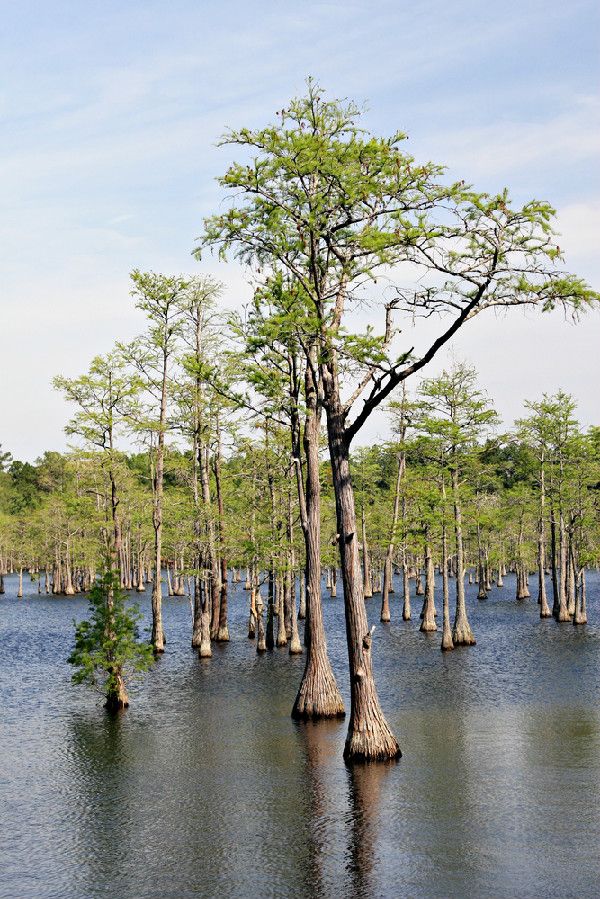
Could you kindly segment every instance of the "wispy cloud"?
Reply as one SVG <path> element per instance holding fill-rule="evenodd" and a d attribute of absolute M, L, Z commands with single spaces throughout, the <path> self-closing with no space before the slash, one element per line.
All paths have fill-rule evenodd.
<path fill-rule="evenodd" d="M 482 3 L 478 0 L 403 2 L 397 0 L 293 3 L 226 0 L 219 4 L 154 0 L 108 1 L 94 7 L 69 0 L 25 1 L 5 9 L 0 47 L 6 66 L 0 85 L 3 139 L 0 145 L 0 190 L 3 201 L 0 235 L 3 261 L 0 307 L 3 332 L 15 335 L 0 355 L 6 415 L 24 435 L 21 444 L 3 437 L 17 452 L 32 457 L 48 442 L 60 445 L 66 412 L 51 392 L 50 377 L 67 364 L 73 373 L 86 365 L 89 357 L 108 348 L 114 336 L 133 334 L 140 323 L 129 303 L 128 271 L 135 265 L 173 271 L 199 271 L 190 253 L 204 216 L 221 201 L 215 180 L 232 155 L 214 145 L 226 127 L 268 122 L 311 73 L 334 94 L 368 101 L 366 120 L 376 131 L 409 130 L 411 152 L 450 165 L 451 173 L 490 190 L 508 182 L 518 196 L 541 195 L 557 205 L 567 263 L 591 277 L 598 277 L 597 245 L 600 228 L 600 186 L 594 181 L 600 138 L 597 80 L 600 69 L 593 38 L 599 11 L 591 0 Z M 224 265 L 209 257 L 201 265 L 227 283 L 226 302 L 237 306 L 249 295 L 244 273 L 234 264 Z M 484 325 L 474 348 L 497 342 L 493 324 Z M 489 377 L 500 379 L 507 365 L 488 352 Z M 536 366 L 520 349 L 521 381 Z M 33 361 L 24 376 L 21 363 L 23 340 Z M 40 405 L 53 413 L 40 422 Z M 517 387 L 507 383 L 504 391 L 512 396 Z"/>

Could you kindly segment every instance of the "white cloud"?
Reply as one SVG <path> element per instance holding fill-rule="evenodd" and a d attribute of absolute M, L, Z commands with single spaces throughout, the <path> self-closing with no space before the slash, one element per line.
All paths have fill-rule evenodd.
<path fill-rule="evenodd" d="M 461 172 L 468 179 L 502 176 L 514 172 L 522 172 L 540 164 L 560 170 L 564 166 L 570 166 L 583 160 L 597 160 L 600 155 L 600 96 L 586 96 L 576 100 L 570 109 L 540 121 L 501 121 L 479 127 L 463 128 L 438 135 L 437 140 L 444 149 L 444 160 L 455 170 Z M 563 170 L 561 177 L 566 177 Z"/>

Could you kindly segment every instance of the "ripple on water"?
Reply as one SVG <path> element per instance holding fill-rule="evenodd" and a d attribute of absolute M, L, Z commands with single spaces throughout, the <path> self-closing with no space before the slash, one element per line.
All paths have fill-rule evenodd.
<path fill-rule="evenodd" d="M 512 577 L 483 603 L 468 589 L 469 611 L 478 646 L 441 655 L 438 634 L 419 633 L 417 612 L 412 623 L 399 620 L 399 596 L 393 595 L 393 623 L 378 625 L 379 598 L 368 601 L 368 614 L 375 624 L 374 662 L 381 701 L 405 753 L 399 765 L 346 767 L 341 759 L 346 723 L 297 724 L 288 716 L 305 661 L 279 649 L 260 658 L 246 637 L 247 593 L 231 589 L 231 643 L 216 647 L 211 661 L 200 661 L 190 647 L 190 611 L 186 599 L 165 599 L 168 650 L 144 680 L 131 685 L 132 708 L 110 718 L 92 692 L 72 686 L 66 658 L 72 641 L 72 620 L 85 616 L 86 601 L 30 595 L 17 602 L 14 579 L 6 578 L 7 593 L 0 601 L 2 727 L 0 731 L 0 788 L 2 792 L 0 898 L 70 899 L 221 896 L 366 897 L 595 897 L 600 873 L 600 712 L 600 578 L 593 572 L 589 579 L 589 625 L 583 629 L 539 619 L 535 600 L 516 604 Z M 323 600 L 331 659 L 349 709 L 342 600 Z M 149 596 L 140 599 L 148 623 Z"/>

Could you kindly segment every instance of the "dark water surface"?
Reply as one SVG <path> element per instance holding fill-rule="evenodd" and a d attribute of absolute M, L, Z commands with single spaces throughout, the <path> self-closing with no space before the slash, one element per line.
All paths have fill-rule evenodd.
<path fill-rule="evenodd" d="M 478 646 L 441 655 L 438 635 L 420 635 L 417 621 L 399 622 L 398 594 L 392 597 L 394 623 L 375 630 L 374 654 L 380 699 L 405 754 L 397 765 L 345 767 L 342 754 L 346 723 L 298 725 L 288 717 L 305 660 L 278 649 L 259 658 L 246 636 L 247 593 L 231 590 L 230 644 L 216 647 L 212 660 L 199 660 L 190 647 L 190 608 L 187 599 L 165 599 L 166 653 L 142 682 L 130 689 L 132 705 L 122 716 L 110 718 L 93 692 L 71 685 L 67 658 L 72 640 L 72 619 L 86 615 L 85 598 L 39 598 L 34 591 L 17 601 L 15 578 L 6 578 L 7 595 L 0 597 L 0 799 L 0 898 L 69 899 L 171 897 L 494 897 L 591 897 L 600 895 L 600 578 L 594 573 L 589 576 L 589 626 L 581 628 L 539 620 L 535 599 L 517 605 L 511 577 L 482 604 L 468 587 L 468 602 Z M 330 654 L 348 705 L 342 599 L 324 601 Z M 378 621 L 379 597 L 367 602 L 371 619 Z M 147 615 L 150 598 L 142 596 L 142 607 Z"/>

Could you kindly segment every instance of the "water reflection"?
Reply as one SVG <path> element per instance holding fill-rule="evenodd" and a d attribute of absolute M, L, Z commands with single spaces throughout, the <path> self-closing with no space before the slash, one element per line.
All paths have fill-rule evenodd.
<path fill-rule="evenodd" d="M 69 770 L 63 801 L 69 809 L 69 820 L 75 831 L 71 843 L 71 852 L 75 851 L 73 872 L 82 891 L 91 896 L 96 894 L 99 884 L 111 883 L 127 870 L 127 862 L 132 852 L 129 802 L 130 778 L 127 761 L 125 711 L 110 713 L 104 711 L 98 718 L 75 718 L 70 724 L 70 737 L 66 748 Z"/>
<path fill-rule="evenodd" d="M 589 626 L 579 629 L 539 620 L 535 603 L 516 605 L 510 585 L 469 608 L 478 646 L 441 655 L 438 635 L 431 640 L 418 632 L 418 622 L 401 623 L 397 606 L 389 629 L 377 629 L 375 661 L 380 700 L 405 753 L 399 765 L 346 767 L 341 758 L 347 722 L 294 723 L 289 714 L 304 663 L 280 649 L 259 657 L 246 637 L 247 595 L 231 590 L 231 643 L 216 648 L 212 659 L 203 665 L 189 646 L 189 608 L 185 600 L 165 600 L 169 650 L 143 681 L 131 689 L 132 707 L 115 719 L 107 716 L 96 696 L 71 686 L 65 660 L 72 637 L 72 618 L 85 614 L 85 601 L 36 598 L 16 601 L 8 578 L 0 619 L 3 719 L 0 731 L 0 787 L 5 810 L 0 819 L 1 897 L 47 899 L 179 897 L 386 897 L 407 896 L 430 899 L 596 896 L 600 869 L 600 709 L 600 577 L 590 575 Z M 331 656 L 340 687 L 347 692 L 342 604 L 334 601 L 324 606 Z M 149 617 L 149 596 L 141 599 Z M 368 612 L 377 618 L 377 603 Z"/>
<path fill-rule="evenodd" d="M 390 770 L 397 767 L 397 761 L 383 764 L 355 764 L 347 768 L 349 805 L 348 828 L 348 849 L 346 866 L 349 877 L 348 896 L 354 896 L 358 899 L 369 899 L 381 893 L 376 889 L 375 872 L 380 862 L 379 841 L 380 833 L 380 798 L 388 783 Z"/>

